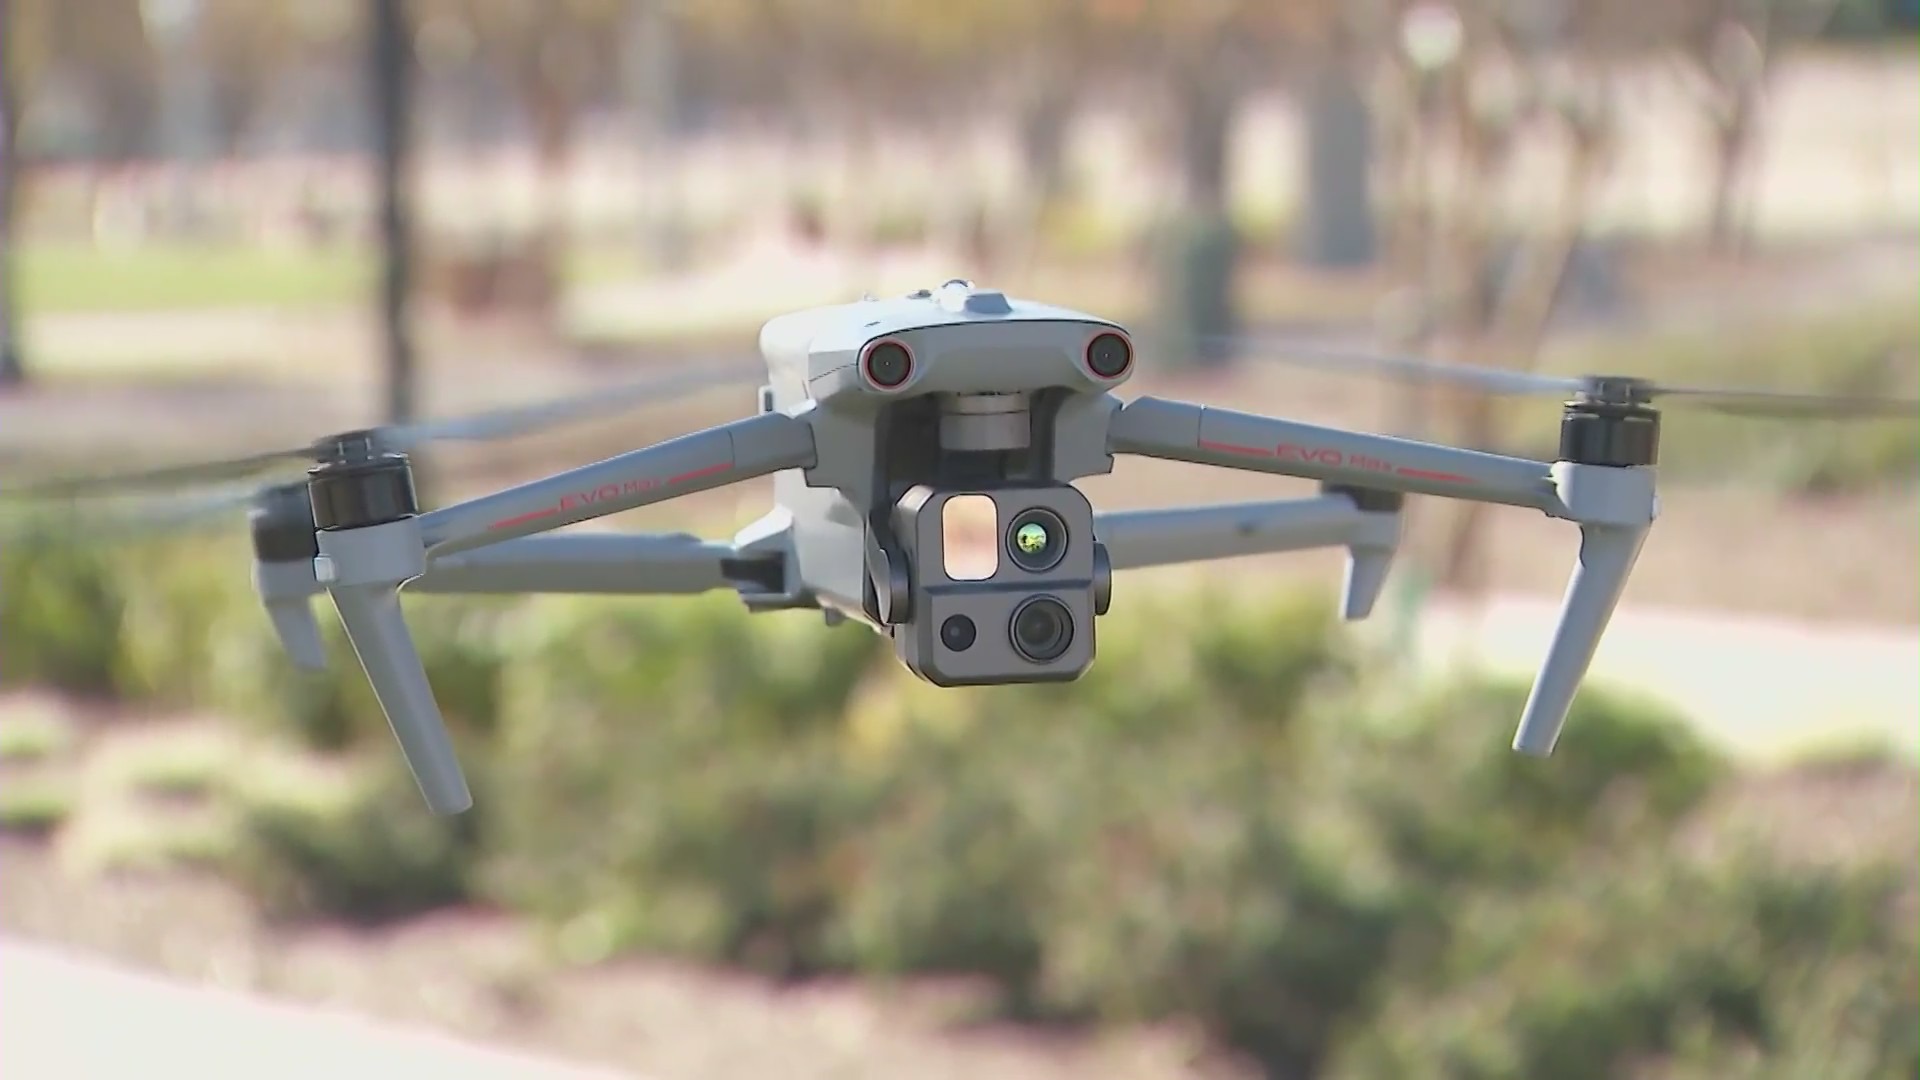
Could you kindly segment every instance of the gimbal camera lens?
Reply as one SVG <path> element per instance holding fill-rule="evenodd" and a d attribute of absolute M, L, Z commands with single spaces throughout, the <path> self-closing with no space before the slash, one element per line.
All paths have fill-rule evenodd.
<path fill-rule="evenodd" d="M 1050 510 L 1035 508 L 1019 513 L 1010 523 L 1006 538 L 1007 555 L 1022 569 L 1037 573 L 1050 570 L 1060 562 L 1067 548 L 1067 531 L 1064 522 Z"/>
<path fill-rule="evenodd" d="M 948 649 L 955 652 L 964 652 L 974 644 L 977 638 L 977 629 L 974 621 L 964 615 L 952 615 L 943 622 L 940 631 L 941 642 Z"/>
<path fill-rule="evenodd" d="M 1050 663 L 1064 655 L 1072 642 L 1074 633 L 1073 617 L 1066 605 L 1054 597 L 1040 596 L 1023 601 L 1015 610 L 1010 621 L 1010 638 L 1012 646 L 1021 657 L 1035 664 Z"/>
<path fill-rule="evenodd" d="M 881 388 L 891 388 L 899 386 L 908 379 L 912 371 L 912 357 L 906 347 L 898 342 L 884 341 L 869 349 L 863 361 L 864 373 L 870 382 Z"/>
<path fill-rule="evenodd" d="M 1107 379 L 1114 379 L 1126 373 L 1132 361 L 1132 347 L 1125 337 L 1109 332 L 1100 334 L 1093 338 L 1086 348 L 1086 359 L 1088 367 L 1095 375 Z"/>

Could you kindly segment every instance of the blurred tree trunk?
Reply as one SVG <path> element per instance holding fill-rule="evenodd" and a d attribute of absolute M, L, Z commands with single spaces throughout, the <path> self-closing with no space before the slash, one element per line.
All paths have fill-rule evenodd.
<path fill-rule="evenodd" d="M 391 423 L 411 422 L 417 411 L 417 377 L 411 315 L 413 272 L 411 185 L 413 138 L 413 92 L 416 61 L 405 0 L 372 0 L 370 36 L 380 209 L 379 226 L 383 255 L 381 306 L 384 358 L 386 420 Z"/>
<path fill-rule="evenodd" d="M 19 131 L 21 110 L 17 107 L 16 69 L 5 53 L 14 40 L 13 0 L 0 0 L 0 388 L 14 387 L 25 383 L 25 371 L 21 356 L 16 281 L 17 249 L 14 239 L 20 164 L 19 153 Z"/>
<path fill-rule="evenodd" d="M 575 142 L 573 97 L 551 79 L 537 74 L 527 81 L 525 99 L 530 109 L 534 141 L 535 163 L 543 196 L 539 219 L 534 234 L 534 254 L 540 265 L 555 273 L 566 254 L 570 220 L 568 190 Z"/>
<path fill-rule="evenodd" d="M 1304 202 L 1294 228 L 1300 258 L 1310 266 L 1329 269 L 1365 266 L 1375 261 L 1377 243 L 1371 185 L 1373 140 L 1372 114 L 1352 67 L 1337 55 L 1315 66 L 1304 95 L 1306 128 Z"/>
<path fill-rule="evenodd" d="M 1707 242 L 1714 253 L 1743 256 L 1751 240 L 1750 186 L 1756 146 L 1764 125 L 1765 95 L 1773 79 L 1783 50 L 1795 43 L 1815 39 L 1832 21 L 1842 0 L 1811 0 L 1795 5 L 1779 3 L 1738 4 L 1723 0 L 1690 46 L 1695 63 L 1705 81 L 1704 93 L 1711 121 L 1714 174 L 1707 226 Z"/>
<path fill-rule="evenodd" d="M 1032 74 L 1014 108 L 1014 124 L 1023 182 L 1017 213 L 1012 215 L 1011 228 L 1002 227 L 995 246 L 1015 248 L 1009 263 L 1023 273 L 1030 273 L 1036 265 L 1051 221 L 1070 194 L 1065 152 L 1078 105 L 1074 83 L 1057 59 L 1044 55 L 1031 62 Z"/>
<path fill-rule="evenodd" d="M 1714 124 L 1714 169 L 1708 226 L 1708 245 L 1712 253 L 1735 256 L 1743 255 L 1747 247 L 1746 189 L 1751 170 L 1758 103 L 1757 92 L 1741 89 L 1723 116 Z"/>
<path fill-rule="evenodd" d="M 685 265 L 689 252 L 673 212 L 677 194 L 673 155 L 679 111 L 679 33 L 674 14 L 661 0 L 642 0 L 634 5 L 623 27 L 622 80 L 633 117 L 641 160 L 637 209 L 641 218 L 639 242 L 644 263 L 654 270 L 677 269 Z"/>
<path fill-rule="evenodd" d="M 1054 77 L 1050 70 L 1035 79 L 1031 94 L 1025 95 L 1016 120 L 1023 171 L 1033 199 L 1043 211 L 1064 193 L 1066 187 L 1065 146 L 1076 104 L 1072 86 L 1064 78 Z"/>
<path fill-rule="evenodd" d="M 1230 136 L 1240 99 L 1236 89 L 1200 71 L 1177 80 L 1174 95 L 1178 106 L 1177 163 L 1187 208 L 1198 216 L 1215 217 L 1224 215 L 1228 208 L 1228 175 Z"/>
<path fill-rule="evenodd" d="M 1586 82 L 1587 97 L 1561 102 L 1558 118 L 1569 146 L 1564 186 L 1555 210 L 1525 251 L 1519 252 L 1504 283 L 1490 273 L 1479 274 L 1464 340 L 1489 356 L 1464 358 L 1471 362 L 1489 362 L 1526 371 L 1535 368 L 1543 351 L 1566 278 L 1612 158 L 1616 124 L 1607 81 L 1596 72 Z M 1448 533 L 1438 579 L 1440 585 L 1471 595 L 1480 593 L 1489 583 L 1489 554 L 1486 542 L 1489 505 L 1468 501 L 1458 504 Z M 1498 416 L 1491 395 L 1466 394 L 1460 410 L 1461 437 L 1466 447 L 1494 452 Z M 1492 248 L 1483 246 L 1473 254 L 1483 266 L 1491 262 Z"/>
<path fill-rule="evenodd" d="M 1239 330 L 1234 294 L 1240 247 L 1229 204 L 1229 145 L 1242 94 L 1231 78 L 1200 68 L 1180 72 L 1173 80 L 1174 159 L 1184 198 L 1181 212 L 1165 223 L 1159 278 L 1161 354 L 1170 364 L 1216 368 L 1228 362 L 1233 352 L 1228 339 Z"/>

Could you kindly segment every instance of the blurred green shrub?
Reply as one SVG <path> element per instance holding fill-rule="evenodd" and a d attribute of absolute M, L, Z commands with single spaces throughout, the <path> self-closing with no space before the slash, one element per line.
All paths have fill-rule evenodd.
<path fill-rule="evenodd" d="M 1585 689 L 1576 699 L 1551 767 L 1510 751 L 1506 731 L 1522 712 L 1529 688 L 1524 682 L 1496 680 L 1442 686 L 1417 697 L 1400 724 L 1351 759 L 1340 785 L 1365 805 L 1400 865 L 1438 884 L 1458 880 L 1524 885 L 1539 881 L 1600 836 L 1664 831 L 1695 807 L 1726 768 L 1674 712 L 1603 687 Z"/>
<path fill-rule="evenodd" d="M 420 811 L 418 791 L 411 778 L 390 753 L 363 763 L 337 763 L 334 769 L 271 770 L 242 782 L 230 792 L 234 819 L 232 843 L 222 859 L 223 870 L 256 902 L 265 918 L 284 921 L 326 919 L 358 925 L 376 925 L 462 902 L 470 897 L 470 878 L 483 817 L 436 818 Z"/>
<path fill-rule="evenodd" d="M 388 727 L 337 618 L 323 597 L 314 606 L 330 663 L 325 671 L 305 671 L 292 664 L 270 631 L 265 613 L 250 592 L 239 602 L 242 609 L 206 647 L 219 676 L 207 700 L 259 730 L 284 737 L 305 748 L 326 752 L 341 751 L 387 737 Z M 509 658 L 502 637 L 524 604 L 492 597 L 408 598 L 403 600 L 416 643 L 449 727 L 461 736 L 491 737 L 497 723 L 503 672 Z"/>
<path fill-rule="evenodd" d="M 255 598 L 248 572 L 248 557 L 244 545 L 223 539 L 185 538 L 129 547 L 115 557 L 121 595 L 119 651 L 113 666 L 113 687 L 121 698 L 175 707 L 216 701 L 225 669 L 208 655 L 235 634 L 250 635 L 264 614 Z"/>
<path fill-rule="evenodd" d="M 122 622 L 127 597 L 120 566 L 104 551 L 72 543 L 70 538 L 53 531 L 35 531 L 15 537 L 0 546 L 0 680 L 9 686 L 32 684 L 79 694 L 96 695 L 114 692 L 116 671 L 122 651 Z"/>
<path fill-rule="evenodd" d="M 1786 871 L 1760 857 L 1693 860 L 1671 838 L 1733 773 L 1665 710 L 1596 688 L 1581 695 L 1559 752 L 1549 763 L 1513 756 L 1505 742 L 1525 688 L 1488 682 L 1412 689 L 1363 680 L 1324 596 L 1129 595 L 1100 626 L 1100 663 L 1078 684 L 941 691 L 899 673 L 876 634 L 801 614 L 748 616 L 731 596 L 677 601 L 410 599 L 416 634 L 476 790 L 477 810 L 451 822 L 428 818 L 330 612 L 318 610 L 338 663 L 329 674 L 296 673 L 281 656 L 234 553 L 201 543 L 107 553 L 52 543 L 0 552 L 9 590 L 0 609 L 7 678 L 165 703 L 211 704 L 293 751 L 299 772 L 252 757 L 221 785 L 219 865 L 273 917 L 374 923 L 478 898 L 533 915 L 563 955 L 581 963 L 646 949 L 795 977 L 836 970 L 900 976 L 934 972 L 985 978 L 1012 1015 L 1123 1023 L 1182 1015 L 1277 1077 L 1467 1079 L 1637 1076 L 1657 1080 L 1912 1075 L 1916 992 L 1906 937 L 1890 936 L 1885 877 Z"/>
<path fill-rule="evenodd" d="M 516 626 L 513 653 L 524 661 L 510 668 L 497 755 L 501 783 L 515 793 L 497 806 L 490 882 L 508 901 L 573 927 L 571 951 L 588 956 L 639 945 L 753 963 L 762 969 L 795 972 L 819 967 L 822 870 L 836 821 L 861 809 L 866 793 L 839 768 L 839 717 L 881 653 L 878 637 L 856 625 L 830 630 L 801 615 L 750 618 L 731 597 L 660 605 L 585 601 L 542 605 Z"/>
<path fill-rule="evenodd" d="M 1679 1078 L 1815 1076 L 1845 1080 L 1912 1075 L 1920 1040 L 1913 1022 L 1920 1000 L 1911 969 L 1912 940 L 1902 940 L 1888 911 L 1898 880 L 1879 872 L 1789 872 L 1751 851 L 1704 865 L 1675 860 L 1651 843 L 1630 858 L 1569 863 L 1552 889 L 1481 893 L 1461 911 L 1439 969 L 1402 982 L 1366 1032 L 1348 1043 L 1327 1075 L 1335 1078 L 1420 1077 L 1438 1080 L 1607 1080 L 1621 1076 Z M 1867 960 L 1898 955 L 1901 963 Z"/>

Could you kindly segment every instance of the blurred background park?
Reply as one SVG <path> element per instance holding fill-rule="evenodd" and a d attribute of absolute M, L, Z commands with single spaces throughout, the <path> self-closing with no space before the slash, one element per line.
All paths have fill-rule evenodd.
<path fill-rule="evenodd" d="M 242 511 L 172 531 L 125 527 L 182 495 L 8 506 L 0 556 L 0 933 L 65 943 L 189 979 L 362 1011 L 657 1077 L 1267 1077 L 1294 1080 L 1873 1080 L 1920 1075 L 1920 718 L 1908 703 L 1920 678 L 1920 420 L 1776 422 L 1673 412 L 1665 426 L 1663 513 L 1625 603 L 1690 615 L 1590 687 L 1551 762 L 1517 760 L 1506 746 L 1525 686 L 1490 668 L 1425 662 L 1493 606 L 1557 598 L 1574 546 L 1560 522 L 1415 504 L 1390 606 L 1361 632 L 1332 617 L 1338 553 L 1257 558 L 1122 579 L 1094 672 L 1074 687 L 942 692 L 910 682 L 871 633 L 797 614 L 747 617 L 736 600 L 420 599 L 408 607 L 475 780 L 478 809 L 450 823 L 427 817 L 338 633 L 331 675 L 288 666 L 251 591 Z M 1920 6 L 1908 0 L 699 0 L 0 0 L 0 489 L 65 471 L 249 452 L 346 428 L 569 396 L 695 365 L 752 361 L 758 324 L 788 310 L 966 279 L 1123 321 L 1144 343 L 1139 388 L 1316 421 L 1550 455 L 1558 410 L 1287 364 L 1286 346 L 1419 354 L 1508 368 L 1645 374 L 1682 382 L 1912 398 L 1920 374 Z M 428 452 L 432 497 L 452 499 L 690 430 L 752 408 L 750 380 L 508 442 Z M 1085 486 L 1104 507 L 1280 496 L 1285 482 L 1131 462 Z M 765 510 L 769 486 L 752 483 L 611 521 L 722 536 Z M 1803 644 L 1710 667 L 1715 640 L 1777 621 Z M 1808 702 L 1777 690 L 1802 666 L 1850 684 Z M 1711 667 L 1710 716 L 1666 689 Z"/>

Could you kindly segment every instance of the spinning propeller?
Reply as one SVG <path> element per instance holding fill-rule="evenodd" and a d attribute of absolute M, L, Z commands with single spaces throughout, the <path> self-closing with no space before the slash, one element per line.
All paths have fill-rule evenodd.
<path fill-rule="evenodd" d="M 1526 397 L 1559 397 L 1580 400 L 1611 400 L 1642 405 L 1655 403 L 1753 418 L 1920 419 L 1920 400 L 1863 395 L 1846 395 L 1674 386 L 1639 377 L 1590 375 L 1562 376 L 1437 361 L 1427 358 L 1297 344 L 1273 339 L 1243 337 L 1222 340 L 1252 358 L 1316 370 L 1384 378 L 1411 384 L 1445 383 L 1497 396 Z"/>
<path fill-rule="evenodd" d="M 365 453 L 412 453 L 436 442 L 484 442 L 508 439 L 645 405 L 663 403 L 712 387 L 749 381 L 764 373 L 756 362 L 722 361 L 693 361 L 674 371 L 553 401 L 419 423 L 380 426 L 324 436 L 301 445 L 216 460 L 170 465 L 136 471 L 65 476 L 19 485 L 0 485 L 0 496 L 58 497 L 100 495 L 240 480 L 295 463 L 312 465 L 329 461 L 350 445 Z M 246 504 L 249 491 L 232 491 L 184 506 L 169 499 L 176 511 L 188 517 Z"/>

